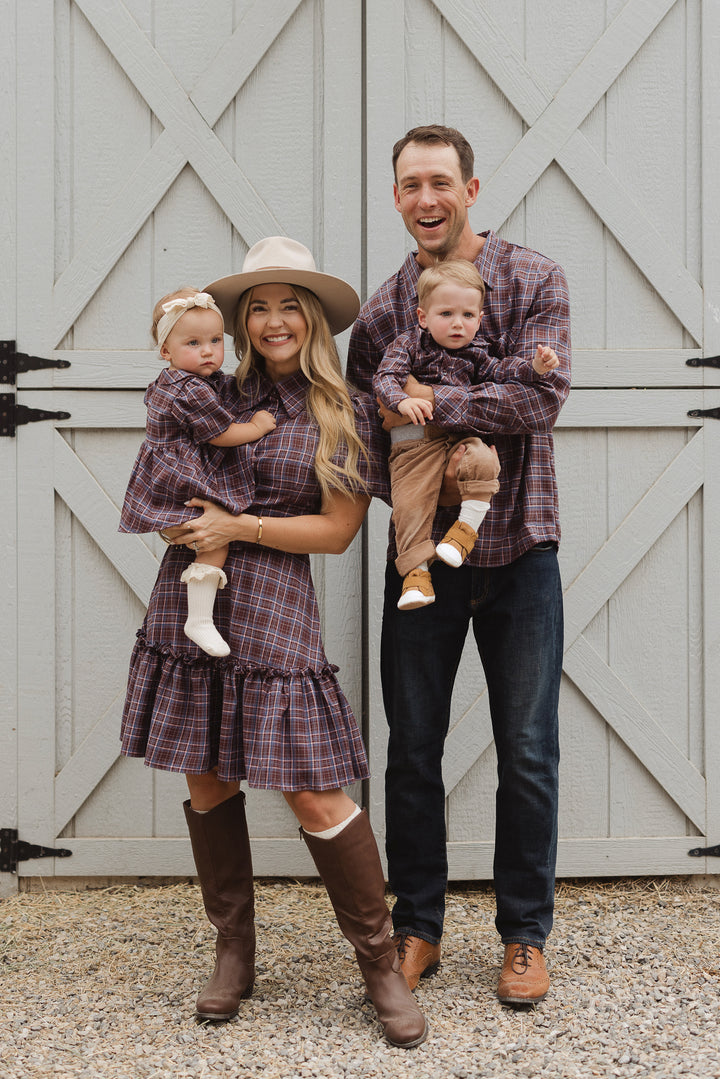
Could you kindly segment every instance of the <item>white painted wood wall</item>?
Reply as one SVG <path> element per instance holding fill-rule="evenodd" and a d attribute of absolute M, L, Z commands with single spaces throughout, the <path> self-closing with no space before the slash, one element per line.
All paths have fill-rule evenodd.
<path fill-rule="evenodd" d="M 20 875 L 173 875 L 193 872 L 181 814 L 184 781 L 117 758 L 117 734 L 129 653 L 156 570 L 157 543 L 116 533 L 118 509 L 144 424 L 142 391 L 157 370 L 146 330 L 154 299 L 182 282 L 200 285 L 239 266 L 249 245 L 270 232 L 296 236 L 314 249 L 319 265 L 369 294 L 400 262 L 410 242 L 392 205 L 390 155 L 393 142 L 414 124 L 437 121 L 458 126 L 474 145 L 481 191 L 472 221 L 557 258 L 567 269 L 573 302 L 574 388 L 556 433 L 568 626 L 561 712 L 563 759 L 559 872 L 563 875 L 714 872 L 717 861 L 687 858 L 687 848 L 720 842 L 720 793 L 714 765 L 720 754 L 720 566 L 718 562 L 720 420 L 687 417 L 688 410 L 720 406 L 719 371 L 686 366 L 687 358 L 720 353 L 720 217 L 714 192 L 720 172 L 720 9 L 715 0 L 613 0 L 586 6 L 566 0 L 367 0 L 365 7 L 352 0 L 236 0 L 55 0 L 16 2 L 0 42 L 0 295 L 0 330 L 25 353 L 70 360 L 70 368 L 20 375 L 17 396 L 22 404 L 70 412 L 70 420 L 21 426 L 15 439 L 0 439 L 0 585 L 3 594 L 0 663 L 0 827 L 18 827 L 24 840 L 72 849 L 72 858 L 21 863 Z M 376 664 L 387 510 L 377 506 L 367 529 L 367 621 L 362 624 L 362 542 L 343 559 L 315 560 L 328 649 L 358 714 L 365 708 L 373 773 L 366 795 L 376 832 L 382 834 L 382 778 L 385 732 Z M 494 763 L 482 674 L 470 647 L 458 681 L 446 763 L 452 877 L 483 879 L 491 875 Z M 248 800 L 257 873 L 285 875 L 313 872 L 281 796 L 253 792 Z"/>

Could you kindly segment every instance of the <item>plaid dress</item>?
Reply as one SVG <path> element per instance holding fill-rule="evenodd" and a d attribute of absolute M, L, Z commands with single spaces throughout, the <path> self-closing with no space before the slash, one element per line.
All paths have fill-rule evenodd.
<path fill-rule="evenodd" d="M 210 440 L 222 434 L 236 418 L 221 400 L 222 391 L 235 380 L 219 371 L 208 377 L 197 376 L 185 371 L 166 368 L 146 390 L 144 401 L 148 411 L 146 433 L 131 474 L 121 514 L 119 532 L 147 533 L 182 523 L 200 514 L 196 507 L 184 507 L 184 502 L 193 497 L 211 500 L 237 516 L 252 502 L 252 486 L 250 470 L 246 467 L 243 474 L 238 461 L 233 476 L 233 488 L 228 482 L 229 477 L 224 469 L 225 449 L 211 445 Z"/>
<path fill-rule="evenodd" d="M 220 780 L 247 779 L 250 787 L 285 790 L 334 789 L 368 776 L 367 760 L 358 727 L 324 651 L 308 555 L 286 553 L 251 543 L 233 542 L 225 566 L 229 585 L 217 595 L 214 623 L 232 650 L 227 658 L 211 658 L 185 637 L 186 591 L 179 577 L 194 556 L 184 547 L 168 547 L 131 660 L 129 682 L 121 733 L 123 755 L 144 757 L 148 766 L 189 774 L 203 774 L 216 765 Z M 320 492 L 313 468 L 318 432 L 305 409 L 307 381 L 300 372 L 275 384 L 262 379 L 241 400 L 233 385 L 225 387 L 225 402 L 241 422 L 259 407 L 275 415 L 277 429 L 254 443 L 226 451 L 225 469 L 230 487 L 249 462 L 254 478 L 254 501 L 247 512 L 271 516 L 293 516 L 320 512 Z M 359 465 L 370 494 L 386 496 L 384 459 L 385 449 L 372 399 L 359 393 L 353 397 L 358 432 L 368 450 L 370 462 Z"/>

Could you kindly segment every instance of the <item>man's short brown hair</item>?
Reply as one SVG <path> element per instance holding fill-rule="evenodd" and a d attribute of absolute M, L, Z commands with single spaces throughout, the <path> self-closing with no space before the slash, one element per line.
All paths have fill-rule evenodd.
<path fill-rule="evenodd" d="M 393 149 L 392 162 L 395 179 L 397 183 L 397 160 L 403 149 L 410 143 L 437 145 L 446 145 L 454 147 L 457 153 L 460 165 L 462 179 L 465 184 L 474 177 L 474 154 L 470 145 L 463 135 L 456 129 L 436 124 L 431 124 L 417 127 L 412 129 L 400 140 L 396 143 Z"/>

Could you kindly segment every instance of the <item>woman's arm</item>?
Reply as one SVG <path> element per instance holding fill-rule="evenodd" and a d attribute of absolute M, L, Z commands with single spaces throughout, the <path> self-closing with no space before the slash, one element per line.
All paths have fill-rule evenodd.
<path fill-rule="evenodd" d="M 262 516 L 261 546 L 299 554 L 324 553 L 339 554 L 345 551 L 360 528 L 370 502 L 369 496 L 361 495 L 352 496 L 336 490 L 329 495 L 318 514 L 289 517 Z M 260 530 L 259 516 L 245 513 L 235 516 L 211 502 L 194 498 L 187 505 L 201 507 L 205 513 L 177 528 L 163 530 L 174 544 L 190 546 L 199 553 L 217 548 L 233 541 L 257 543 Z"/>

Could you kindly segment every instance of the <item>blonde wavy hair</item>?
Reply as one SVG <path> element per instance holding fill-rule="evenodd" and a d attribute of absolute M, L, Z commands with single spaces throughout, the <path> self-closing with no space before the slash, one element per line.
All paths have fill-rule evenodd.
<path fill-rule="evenodd" d="M 351 397 L 342 372 L 339 355 L 322 306 L 316 295 L 302 286 L 288 286 L 296 297 L 307 326 L 307 333 L 300 350 L 300 369 L 309 381 L 306 408 L 319 430 L 319 439 L 315 459 L 315 472 L 324 499 L 334 490 L 353 493 L 367 493 L 367 486 L 359 474 L 358 463 L 361 456 L 369 460 L 366 448 L 357 433 Z M 255 373 L 265 371 L 264 359 L 253 347 L 247 331 L 247 319 L 254 289 L 248 289 L 240 298 L 236 312 L 234 332 L 235 349 L 239 364 L 235 374 L 241 394 L 246 381 Z"/>

